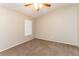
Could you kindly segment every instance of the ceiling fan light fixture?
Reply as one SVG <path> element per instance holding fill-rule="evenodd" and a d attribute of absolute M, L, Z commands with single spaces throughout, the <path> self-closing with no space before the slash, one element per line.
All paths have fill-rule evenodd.
<path fill-rule="evenodd" d="M 43 6 L 40 2 L 39 7 L 39 8 L 43 8 Z"/>
<path fill-rule="evenodd" d="M 39 9 L 47 7 L 51 7 L 51 4 L 45 3 L 35 3 L 31 4 L 24 5 L 26 6 L 31 6 L 32 5 L 38 12 L 39 10 Z"/>
<path fill-rule="evenodd" d="M 34 3 L 33 5 L 36 10 L 40 9 L 39 8 L 39 4 L 38 3 Z"/>

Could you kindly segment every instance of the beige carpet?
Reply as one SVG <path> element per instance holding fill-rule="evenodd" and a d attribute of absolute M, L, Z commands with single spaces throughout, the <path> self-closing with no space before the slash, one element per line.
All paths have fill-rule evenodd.
<path fill-rule="evenodd" d="M 30 41 L 17 46 L 7 50 L 0 53 L 1 56 L 79 56 L 79 48 L 71 45 L 64 44 L 53 42 L 42 40 L 38 39 L 34 39 Z"/>

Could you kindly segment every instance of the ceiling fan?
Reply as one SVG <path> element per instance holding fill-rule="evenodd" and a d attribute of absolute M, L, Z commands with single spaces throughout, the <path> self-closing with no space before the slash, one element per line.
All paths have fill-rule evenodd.
<path fill-rule="evenodd" d="M 38 11 L 42 8 L 47 8 L 51 7 L 51 4 L 45 3 L 31 3 L 23 5 L 26 7 L 33 7 Z"/>

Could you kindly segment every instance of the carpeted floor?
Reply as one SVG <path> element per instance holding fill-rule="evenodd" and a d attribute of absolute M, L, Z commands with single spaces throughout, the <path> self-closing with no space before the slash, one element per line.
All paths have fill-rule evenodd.
<path fill-rule="evenodd" d="M 30 41 L 17 46 L 7 50 L 0 53 L 1 56 L 79 56 L 79 48 L 75 46 L 65 44 L 53 42 L 43 40 L 39 39 L 34 39 Z"/>

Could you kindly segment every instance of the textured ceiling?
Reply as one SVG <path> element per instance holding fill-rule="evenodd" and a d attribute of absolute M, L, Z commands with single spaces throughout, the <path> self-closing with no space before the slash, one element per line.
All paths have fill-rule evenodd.
<path fill-rule="evenodd" d="M 24 14 L 33 18 L 36 18 L 40 16 L 44 15 L 49 12 L 57 8 L 71 5 L 73 4 L 69 3 L 71 4 L 67 3 L 51 3 L 52 7 L 50 8 L 45 9 L 43 8 L 39 10 L 41 11 L 36 11 L 35 9 L 31 7 L 32 8 L 28 8 L 24 6 L 26 4 L 24 3 L 0 3 L 1 6 L 11 9 L 15 10 Z"/>

